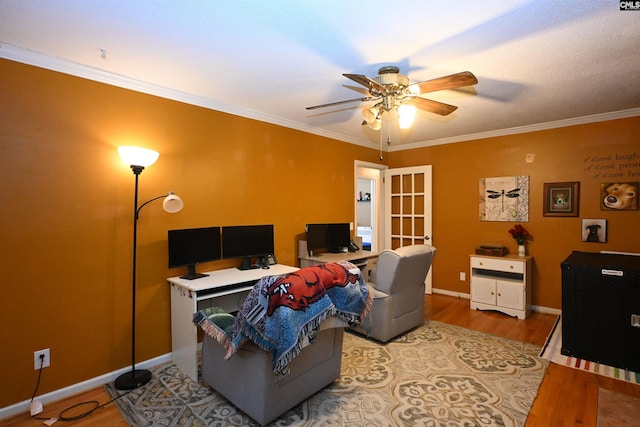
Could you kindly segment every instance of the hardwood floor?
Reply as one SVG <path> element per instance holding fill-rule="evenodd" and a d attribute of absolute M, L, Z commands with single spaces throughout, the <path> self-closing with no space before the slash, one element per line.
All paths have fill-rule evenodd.
<path fill-rule="evenodd" d="M 551 364 L 546 374 L 524 427 L 561 426 L 596 426 L 598 388 L 600 387 L 640 398 L 640 385 L 633 384 L 562 366 Z M 543 345 L 555 321 L 555 316 L 546 314 L 533 313 L 525 320 L 519 320 L 500 313 L 469 310 L 469 300 L 437 294 L 425 296 L 425 318 L 526 342 Z M 114 404 L 109 404 L 78 420 L 65 423 L 79 427 L 90 426 L 128 426 Z M 46 405 L 45 410 L 39 417 L 55 417 L 63 410 L 79 402 L 91 401 L 106 402 L 110 399 L 101 387 L 86 393 L 51 404 Z M 0 423 L 4 427 L 22 427 L 41 426 L 44 421 L 32 418 L 27 413 Z"/>
<path fill-rule="evenodd" d="M 17 416 L 0 423 L 1 427 L 28 427 L 37 426 L 41 427 L 48 417 L 57 417 L 64 410 L 76 404 L 83 402 L 98 401 L 101 405 L 111 399 L 101 387 L 89 391 L 51 404 L 45 405 L 44 411 L 35 418 L 31 418 L 28 412 L 22 415 Z M 124 420 L 115 404 L 109 404 L 96 410 L 87 416 L 75 421 L 63 422 L 57 422 L 54 426 L 69 425 L 77 427 L 91 426 L 118 427 L 127 427 L 128 423 Z M 79 408 L 79 412 L 64 413 L 64 417 L 72 417 L 87 409 L 87 407 Z"/>
<path fill-rule="evenodd" d="M 550 364 L 526 422 L 525 427 L 570 426 L 596 427 L 598 388 L 600 387 L 640 398 L 640 385 L 630 383 L 555 364 Z M 435 320 L 538 345 L 544 345 L 557 316 L 533 312 L 526 320 L 520 320 L 495 312 L 469 310 L 469 300 L 435 294 L 426 297 L 425 318 Z"/>

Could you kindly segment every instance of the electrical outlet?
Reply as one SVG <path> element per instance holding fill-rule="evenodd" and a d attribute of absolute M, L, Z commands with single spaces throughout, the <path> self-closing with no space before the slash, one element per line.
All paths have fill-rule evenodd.
<path fill-rule="evenodd" d="M 34 370 L 38 370 L 42 367 L 43 368 L 49 367 L 50 365 L 50 349 L 43 349 L 34 352 Z M 41 363 L 41 356 L 44 356 L 44 361 L 43 359 Z"/>
<path fill-rule="evenodd" d="M 466 273 L 464 272 L 460 272 L 459 276 L 459 280 L 461 281 L 465 281 L 466 279 Z"/>

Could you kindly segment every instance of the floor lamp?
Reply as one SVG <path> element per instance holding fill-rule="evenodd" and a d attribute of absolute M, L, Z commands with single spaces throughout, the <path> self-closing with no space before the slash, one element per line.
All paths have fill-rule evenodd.
<path fill-rule="evenodd" d="M 163 207 L 166 212 L 173 213 L 180 211 L 183 206 L 182 200 L 171 191 L 167 194 L 155 197 L 145 202 L 138 207 L 138 184 L 139 176 L 144 169 L 154 163 L 159 156 L 159 152 L 144 148 L 129 146 L 117 147 L 120 155 L 123 159 L 131 168 L 135 176 L 134 209 L 133 238 L 132 308 L 132 336 L 131 370 L 120 375 L 114 382 L 115 388 L 119 390 L 130 390 L 141 386 L 149 382 L 151 378 L 151 372 L 147 370 L 135 370 L 135 339 L 136 335 L 135 331 L 136 311 L 136 271 L 137 239 L 137 223 L 140 211 L 145 205 L 153 201 L 164 197 Z"/>

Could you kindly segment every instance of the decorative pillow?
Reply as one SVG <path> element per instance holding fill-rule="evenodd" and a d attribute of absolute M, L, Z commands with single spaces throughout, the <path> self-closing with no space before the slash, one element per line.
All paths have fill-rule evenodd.
<path fill-rule="evenodd" d="M 229 348 L 232 332 L 232 328 L 236 318 L 219 307 L 209 307 L 211 308 L 206 308 L 194 314 L 193 318 L 193 322 L 197 324 L 204 332 L 213 338 L 226 349 Z"/>

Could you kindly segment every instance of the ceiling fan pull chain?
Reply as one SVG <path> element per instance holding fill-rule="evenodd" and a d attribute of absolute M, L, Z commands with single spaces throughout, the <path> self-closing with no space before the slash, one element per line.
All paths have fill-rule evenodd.
<path fill-rule="evenodd" d="M 389 147 L 391 143 L 391 137 L 390 139 L 391 131 L 391 121 L 389 120 L 387 120 L 387 128 L 388 132 L 387 139 L 387 146 Z M 387 117 L 390 118 L 390 112 L 387 112 Z"/>

